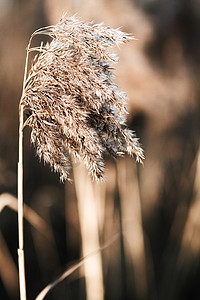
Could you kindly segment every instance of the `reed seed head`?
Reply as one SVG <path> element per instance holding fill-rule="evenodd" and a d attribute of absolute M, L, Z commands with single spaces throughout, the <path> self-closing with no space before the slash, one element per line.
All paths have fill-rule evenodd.
<path fill-rule="evenodd" d="M 141 147 L 134 133 L 126 128 L 126 97 L 114 82 L 113 64 L 117 62 L 117 58 L 110 50 L 113 46 L 121 44 L 131 39 L 130 36 L 116 29 L 112 29 L 101 24 L 83 23 L 78 18 L 64 16 L 57 25 L 38 30 L 35 34 L 48 34 L 51 38 L 51 42 L 40 47 L 30 69 L 25 85 L 21 104 L 24 106 L 24 110 L 28 110 L 30 115 L 24 125 L 31 126 L 31 142 L 36 146 L 37 154 L 45 163 L 49 163 L 52 169 L 59 172 L 61 180 L 69 178 L 70 158 L 83 161 L 88 169 L 91 176 L 98 181 L 104 179 L 104 155 L 107 151 L 113 158 L 127 153 L 136 156 L 137 161 L 141 162 L 144 157 Z"/>

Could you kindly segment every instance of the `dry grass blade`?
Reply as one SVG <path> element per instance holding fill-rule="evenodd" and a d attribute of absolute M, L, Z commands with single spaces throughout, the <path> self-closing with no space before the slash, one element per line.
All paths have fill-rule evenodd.
<path fill-rule="evenodd" d="M 32 127 L 31 140 L 36 146 L 38 156 L 53 169 L 59 172 L 61 180 L 69 178 L 68 173 L 70 166 L 70 157 L 83 161 L 92 177 L 97 180 L 104 180 L 104 153 L 109 152 L 114 158 L 128 152 L 129 156 L 135 155 L 137 160 L 141 162 L 144 157 L 139 143 L 134 133 L 126 128 L 126 97 L 114 82 L 114 76 L 112 70 L 112 66 L 117 60 L 116 56 L 109 49 L 130 40 L 130 36 L 116 29 L 112 29 L 101 24 L 83 23 L 75 17 L 68 18 L 65 16 L 57 25 L 37 30 L 32 36 L 39 34 L 47 34 L 52 38 L 51 42 L 36 48 L 29 49 L 28 51 L 38 51 L 26 80 L 21 104 L 30 114 L 24 125 Z"/>
<path fill-rule="evenodd" d="M 76 263 L 65 271 L 60 277 L 53 282 L 46 286 L 40 293 L 36 298 L 35 300 L 42 300 L 53 288 L 63 280 L 73 273 L 75 271 L 81 266 L 89 259 L 100 252 L 101 251 L 105 250 L 107 248 L 113 243 L 120 237 L 120 234 L 117 234 L 113 236 L 111 240 L 106 243 L 101 247 L 98 249 L 97 249 L 81 259 L 80 260 L 78 263 Z"/>
<path fill-rule="evenodd" d="M 52 241 L 53 239 L 51 230 L 49 227 L 49 226 L 36 212 L 26 205 L 24 205 L 24 216 L 29 223 L 36 229 L 45 236 L 48 240 Z M 4 193 L 0 195 L 0 213 L 6 206 L 13 210 L 17 212 L 18 211 L 17 198 L 12 195 L 7 193 Z"/>
<path fill-rule="evenodd" d="M 10 297 L 10 298 L 14 299 L 14 297 L 18 291 L 18 277 L 17 268 L 15 264 L 11 254 L 8 248 L 3 236 L 1 232 L 0 233 L 0 276 L 4 286 L 7 291 L 7 292 Z"/>

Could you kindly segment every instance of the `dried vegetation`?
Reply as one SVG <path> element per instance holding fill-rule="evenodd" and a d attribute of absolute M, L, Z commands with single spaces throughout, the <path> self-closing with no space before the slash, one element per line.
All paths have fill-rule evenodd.
<path fill-rule="evenodd" d="M 83 160 L 91 175 L 96 181 L 104 179 L 104 155 L 107 151 L 111 156 L 116 157 L 127 153 L 131 156 L 135 155 L 140 163 L 144 157 L 142 149 L 134 133 L 126 127 L 126 96 L 114 82 L 114 77 L 112 69 L 112 65 L 117 62 L 117 57 L 110 52 L 110 48 L 128 41 L 132 38 L 119 30 L 106 27 L 101 24 L 85 23 L 81 22 L 75 17 L 64 17 L 57 25 L 38 30 L 32 35 L 41 34 L 47 34 L 52 38 L 51 42 L 38 48 L 29 49 L 29 51 L 35 50 L 39 51 L 34 60 L 26 82 L 22 104 L 25 110 L 28 110 L 30 115 L 24 124 L 32 127 L 31 138 L 32 143 L 36 145 L 38 155 L 45 163 L 49 163 L 52 169 L 59 172 L 61 180 L 67 179 L 70 166 L 70 156 L 79 160 Z"/>

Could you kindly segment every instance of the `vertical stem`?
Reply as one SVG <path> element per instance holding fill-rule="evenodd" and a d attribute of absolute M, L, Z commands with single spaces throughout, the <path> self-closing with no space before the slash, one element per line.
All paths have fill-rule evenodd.
<path fill-rule="evenodd" d="M 82 254 L 84 258 L 90 253 L 97 249 L 101 249 L 99 241 L 99 237 L 97 211 L 95 200 L 94 191 L 94 187 L 83 165 L 73 168 L 74 176 L 74 180 L 77 198 L 78 204 L 78 209 L 80 225 L 82 240 Z M 101 253 L 99 251 L 95 256 L 90 258 L 90 260 L 85 261 L 84 268 L 85 277 L 86 283 L 86 296 L 87 300 L 103 300 L 104 298 L 103 270 Z"/>
<path fill-rule="evenodd" d="M 24 107 L 22 103 L 22 100 L 24 96 L 24 93 L 26 84 L 28 68 L 28 63 L 30 48 L 32 40 L 32 39 L 36 34 L 40 33 L 37 29 L 31 36 L 27 47 L 26 56 L 24 76 L 22 94 L 19 105 L 19 149 L 18 172 L 18 238 L 19 242 L 18 255 L 19 275 L 20 297 L 21 300 L 26 300 L 26 290 L 25 271 L 24 248 L 23 225 L 23 139 L 24 117 Z"/>
<path fill-rule="evenodd" d="M 19 115 L 19 151 L 18 172 L 18 234 L 19 242 L 18 255 L 19 275 L 20 296 L 20 300 L 26 300 L 26 292 L 25 271 L 24 252 L 23 248 L 24 248 L 23 227 L 23 106 L 20 102 Z"/>
<path fill-rule="evenodd" d="M 20 100 L 19 107 L 19 150 L 18 171 L 18 238 L 19 242 L 18 255 L 19 277 L 20 297 L 21 300 L 26 300 L 26 290 L 25 269 L 24 248 L 23 226 L 23 138 L 24 116 L 24 107 L 22 104 L 22 100 L 23 98 L 26 81 L 27 76 L 28 60 L 30 44 L 32 39 L 31 35 L 27 49 L 26 55 L 25 68 L 23 84 L 22 96 Z"/>

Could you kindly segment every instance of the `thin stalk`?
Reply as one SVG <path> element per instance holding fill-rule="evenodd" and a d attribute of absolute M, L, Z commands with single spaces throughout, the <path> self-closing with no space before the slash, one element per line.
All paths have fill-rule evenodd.
<path fill-rule="evenodd" d="M 24 77 L 22 94 L 19 105 L 19 150 L 18 171 L 18 244 L 19 242 L 18 254 L 19 277 L 20 299 L 22 300 L 26 300 L 26 290 L 25 269 L 24 248 L 23 224 L 23 214 L 24 216 L 23 207 L 23 139 L 24 117 L 24 106 L 22 105 L 22 101 L 24 93 L 24 90 L 26 82 L 28 63 L 29 50 L 31 41 L 31 38 L 30 40 L 27 49 Z"/>
<path fill-rule="evenodd" d="M 44 32 L 37 30 L 31 35 L 27 48 L 25 66 L 22 94 L 19 105 L 19 149 L 18 172 L 18 241 L 19 245 L 18 252 L 19 279 L 20 295 L 20 299 L 22 300 L 26 300 L 26 291 L 25 268 L 24 247 L 23 220 L 24 213 L 23 210 L 23 140 L 24 118 L 24 105 L 23 107 L 22 101 L 24 94 L 25 87 L 27 82 L 28 60 L 29 59 L 30 47 L 32 39 L 36 34 L 45 34 L 45 30 Z M 48 28 L 49 27 L 43 27 L 44 30 Z M 38 50 L 36 49 L 38 48 L 34 49 L 32 50 Z"/>
<path fill-rule="evenodd" d="M 19 242 L 18 255 L 19 275 L 20 296 L 20 300 L 26 300 L 26 289 L 25 272 L 24 251 L 24 247 L 23 226 L 23 105 L 20 104 L 19 117 L 19 151 L 18 172 L 18 236 Z"/>

